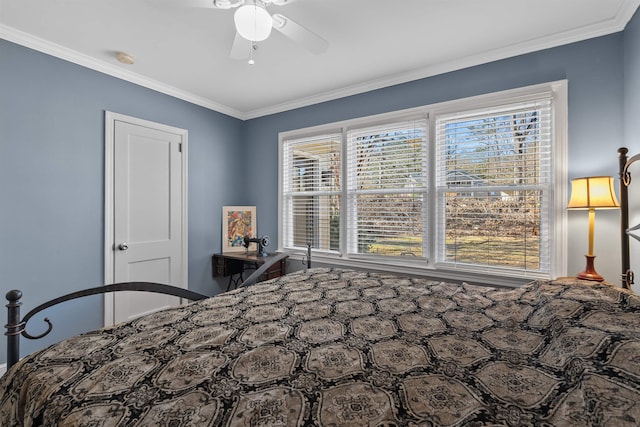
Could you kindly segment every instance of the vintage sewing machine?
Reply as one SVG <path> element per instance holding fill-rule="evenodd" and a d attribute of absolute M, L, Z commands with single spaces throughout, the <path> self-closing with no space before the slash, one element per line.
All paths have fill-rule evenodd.
<path fill-rule="evenodd" d="M 243 246 L 248 249 L 249 245 L 252 243 L 257 243 L 258 247 L 256 254 L 260 256 L 268 256 L 267 252 L 265 248 L 269 245 L 270 239 L 268 235 L 265 235 L 259 238 L 251 238 L 245 235 L 243 241 Z"/>

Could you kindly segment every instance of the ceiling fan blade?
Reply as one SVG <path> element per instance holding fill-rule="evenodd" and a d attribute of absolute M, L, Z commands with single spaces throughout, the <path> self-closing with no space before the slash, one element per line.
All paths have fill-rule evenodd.
<path fill-rule="evenodd" d="M 213 5 L 215 7 L 221 9 L 229 9 L 238 7 L 244 4 L 244 0 L 209 0 Z"/>
<path fill-rule="evenodd" d="M 328 47 L 329 42 L 308 29 L 302 26 L 289 18 L 279 14 L 273 14 L 273 28 L 277 30 L 297 43 L 301 45 L 314 54 L 319 54 L 324 52 Z"/>
<path fill-rule="evenodd" d="M 250 55 L 250 49 L 252 49 L 252 45 L 250 41 L 244 38 L 238 33 L 236 32 L 233 44 L 229 55 L 231 59 L 240 60 L 246 60 Z"/>
<path fill-rule="evenodd" d="M 179 0 L 180 7 L 195 8 L 225 9 L 229 9 L 238 7 L 243 4 L 244 4 L 244 0 Z M 172 0 L 175 4 L 175 0 Z"/>
<path fill-rule="evenodd" d="M 182 7 L 191 8 L 214 8 L 213 0 L 181 0 L 178 4 Z"/>
<path fill-rule="evenodd" d="M 293 2 L 297 0 L 270 0 L 271 3 L 275 5 L 281 6 L 293 3 Z"/>

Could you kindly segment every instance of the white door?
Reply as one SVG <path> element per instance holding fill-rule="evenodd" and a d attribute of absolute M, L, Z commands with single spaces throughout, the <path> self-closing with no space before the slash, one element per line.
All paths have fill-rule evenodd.
<path fill-rule="evenodd" d="M 112 274 L 107 283 L 142 281 L 169 284 L 187 288 L 186 273 L 186 131 L 129 117 L 108 113 L 107 126 L 111 129 L 107 150 L 111 150 L 111 165 L 107 166 L 107 178 L 112 185 L 110 209 L 113 213 L 107 222 L 112 222 L 112 229 L 107 231 L 111 236 L 107 246 L 110 253 Z M 179 304 L 180 298 L 144 292 L 118 292 L 105 299 L 105 321 L 107 325 L 129 320 L 141 315 Z"/>

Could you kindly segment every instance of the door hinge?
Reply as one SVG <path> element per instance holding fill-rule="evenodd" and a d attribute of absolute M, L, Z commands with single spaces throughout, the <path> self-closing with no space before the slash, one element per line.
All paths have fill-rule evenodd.
<path fill-rule="evenodd" d="M 182 153 L 182 143 L 180 143 L 178 144 L 179 152 Z"/>

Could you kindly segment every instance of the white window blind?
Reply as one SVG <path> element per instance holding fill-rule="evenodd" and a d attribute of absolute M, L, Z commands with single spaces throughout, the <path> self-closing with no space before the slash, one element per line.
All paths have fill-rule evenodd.
<path fill-rule="evenodd" d="M 551 148 L 552 137 L 551 94 L 548 98 L 476 111 L 461 112 L 436 117 L 436 165 L 438 205 L 437 262 L 450 266 L 467 266 L 514 269 L 524 272 L 548 272 L 550 268 L 550 240 L 548 224 L 552 221 L 551 203 L 552 179 Z"/>
<path fill-rule="evenodd" d="M 340 177 L 341 167 L 341 133 L 333 133 L 284 141 L 282 165 L 283 193 L 283 232 L 284 246 L 288 248 L 304 248 L 309 242 L 314 249 L 325 251 L 338 251 L 340 240 L 340 205 L 341 183 Z"/>
<path fill-rule="evenodd" d="M 348 252 L 352 254 L 364 254 L 390 256 L 399 256 L 410 255 L 420 257 L 424 257 L 425 233 L 425 199 L 427 191 L 426 131 L 427 127 L 426 119 L 390 123 L 378 126 L 351 130 L 347 132 L 348 220 Z"/>

